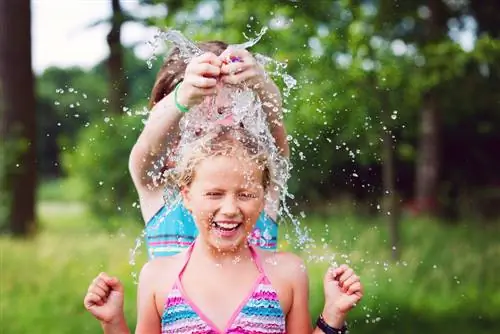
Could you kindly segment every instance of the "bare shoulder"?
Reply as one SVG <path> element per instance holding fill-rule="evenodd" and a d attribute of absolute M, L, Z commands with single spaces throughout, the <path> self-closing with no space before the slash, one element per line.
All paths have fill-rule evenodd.
<path fill-rule="evenodd" d="M 146 284 L 155 286 L 156 281 L 162 285 L 169 285 L 173 284 L 179 272 L 186 256 L 185 251 L 172 256 L 159 257 L 151 260 L 144 265 L 141 271 L 140 275 L 139 280 L 142 284 Z"/>
<path fill-rule="evenodd" d="M 289 313 L 292 307 L 294 296 L 299 286 L 301 290 L 308 285 L 308 281 L 307 274 L 304 262 L 298 255 L 287 252 L 277 252 L 261 250 L 258 250 L 264 271 L 277 293 L 283 310 L 285 314 Z"/>
<path fill-rule="evenodd" d="M 280 280 L 284 280 L 288 282 L 297 280 L 298 279 L 307 279 L 307 273 L 305 264 L 303 259 L 296 254 L 289 252 L 275 252 L 262 250 L 258 250 L 261 257 L 264 269 L 269 276 Z"/>

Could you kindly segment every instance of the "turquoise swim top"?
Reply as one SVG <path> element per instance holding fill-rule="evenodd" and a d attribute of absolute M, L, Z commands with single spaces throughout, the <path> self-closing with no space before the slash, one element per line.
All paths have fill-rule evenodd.
<path fill-rule="evenodd" d="M 154 216 L 150 219 L 146 225 L 146 242 L 150 259 L 157 257 L 174 255 L 190 247 L 198 235 L 198 231 L 192 216 L 182 203 L 176 204 L 170 211 L 166 206 L 162 206 Z M 266 214 L 262 212 L 258 219 L 254 230 L 248 239 L 249 243 L 267 250 L 276 250 L 277 246 L 277 240 L 278 226 L 276 222 Z"/>

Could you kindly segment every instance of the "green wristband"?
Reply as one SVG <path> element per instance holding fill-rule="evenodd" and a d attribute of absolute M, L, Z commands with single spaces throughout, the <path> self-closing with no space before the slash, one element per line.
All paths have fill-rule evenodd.
<path fill-rule="evenodd" d="M 180 104 L 178 101 L 178 90 L 182 82 L 181 80 L 176 86 L 174 90 L 174 101 L 176 106 L 181 112 L 185 113 L 189 112 L 189 108 Z"/>

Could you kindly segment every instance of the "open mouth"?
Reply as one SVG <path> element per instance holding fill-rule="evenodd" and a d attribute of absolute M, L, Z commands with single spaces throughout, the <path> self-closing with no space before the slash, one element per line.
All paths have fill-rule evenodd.
<path fill-rule="evenodd" d="M 223 232 L 230 232 L 234 231 L 239 228 L 242 224 L 243 223 L 231 222 L 220 222 L 222 221 L 217 222 L 213 221 L 211 225 L 212 227 L 217 229 Z"/>

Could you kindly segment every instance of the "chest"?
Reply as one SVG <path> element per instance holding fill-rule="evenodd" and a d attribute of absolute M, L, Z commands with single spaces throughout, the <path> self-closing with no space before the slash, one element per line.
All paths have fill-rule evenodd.
<path fill-rule="evenodd" d="M 251 325 L 256 328 L 260 326 L 270 326 L 274 328 L 273 333 L 281 333 L 285 326 L 285 313 L 276 290 L 267 277 L 259 272 L 244 272 L 232 274 L 226 273 L 220 277 L 199 272 L 195 275 L 186 272 L 182 277 L 181 281 L 176 283 L 173 291 L 166 291 L 167 299 L 163 312 L 162 325 L 164 329 L 175 329 L 178 325 L 172 319 L 188 319 L 191 326 L 208 331 L 224 332 L 238 327 Z M 263 327 L 266 331 L 271 328 Z"/>

